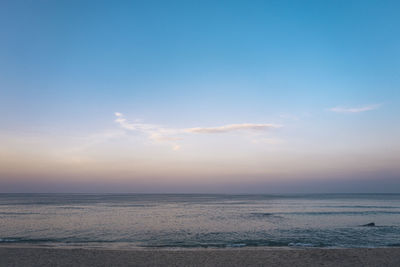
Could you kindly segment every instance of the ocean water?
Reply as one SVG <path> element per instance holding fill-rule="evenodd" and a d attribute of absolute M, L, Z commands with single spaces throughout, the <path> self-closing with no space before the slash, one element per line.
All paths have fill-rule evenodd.
<path fill-rule="evenodd" d="M 74 246 L 123 248 L 146 247 L 186 248 L 209 247 L 252 247 L 256 246 L 279 247 L 385 247 L 400 246 L 400 194 L 331 194 L 289 195 L 233 195 L 125 194 L 0 194 L 0 243 L 19 243 L 49 246 Z M 360 226 L 372 222 L 376 223 L 374 227 Z"/>

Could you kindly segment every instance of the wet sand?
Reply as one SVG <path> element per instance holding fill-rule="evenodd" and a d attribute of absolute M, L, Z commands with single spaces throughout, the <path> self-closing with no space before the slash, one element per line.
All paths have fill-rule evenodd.
<path fill-rule="evenodd" d="M 400 266 L 400 248 L 347 249 L 269 249 L 255 248 L 219 249 L 145 249 L 123 250 L 61 248 L 23 247 L 1 246 L 0 251 L 0 266 L 125 266 L 284 266 L 356 266 Z"/>

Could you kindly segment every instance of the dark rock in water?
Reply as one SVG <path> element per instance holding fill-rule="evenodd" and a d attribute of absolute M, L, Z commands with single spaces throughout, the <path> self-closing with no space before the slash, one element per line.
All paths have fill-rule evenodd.
<path fill-rule="evenodd" d="M 375 223 L 373 222 L 366 224 L 360 226 L 367 227 L 371 227 L 375 226 Z"/>

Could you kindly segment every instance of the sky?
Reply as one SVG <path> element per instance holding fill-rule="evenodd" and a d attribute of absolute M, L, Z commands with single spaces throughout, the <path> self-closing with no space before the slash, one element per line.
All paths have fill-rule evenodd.
<path fill-rule="evenodd" d="M 45 1 L 5 1 L 0 3 L 0 192 L 50 192 L 193 193 L 269 193 L 400 192 L 400 1 L 231 1 Z"/>

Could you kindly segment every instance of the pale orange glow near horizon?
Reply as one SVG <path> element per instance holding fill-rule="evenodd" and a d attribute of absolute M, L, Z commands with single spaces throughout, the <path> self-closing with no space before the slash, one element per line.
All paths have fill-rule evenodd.
<path fill-rule="evenodd" d="M 370 173 L 380 173 L 389 171 L 392 175 L 399 172 L 396 155 L 374 149 L 365 155 L 347 150 L 338 152 L 338 148 L 320 150 L 316 149 L 308 150 L 291 147 L 286 144 L 255 144 L 244 138 L 236 135 L 220 137 L 214 145 L 209 141 L 200 144 L 201 139 L 197 139 L 195 143 L 183 142 L 183 147 L 177 151 L 158 143 L 138 143 L 135 136 L 118 135 L 87 144 L 85 138 L 73 138 L 62 136 L 42 138 L 38 136 L 30 139 L 23 136 L 3 136 L 1 140 L 6 140 L 0 150 L 0 173 L 3 183 L 31 184 L 36 182 L 42 186 L 44 191 L 51 190 L 51 186 L 66 184 L 84 185 L 81 191 L 91 191 L 90 184 L 102 185 L 103 190 L 142 191 L 171 191 L 175 188 L 185 191 L 208 190 L 214 186 L 216 191 L 226 187 L 226 191 L 238 191 L 249 186 L 257 188 L 257 184 L 262 185 L 268 190 L 268 185 L 297 183 L 304 181 L 308 183 L 335 180 L 339 183 L 345 183 L 347 179 L 368 177 Z M 45 188 L 48 183 L 49 189 Z"/>

